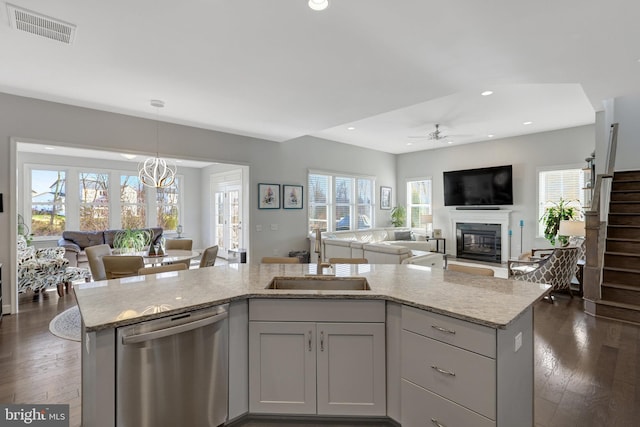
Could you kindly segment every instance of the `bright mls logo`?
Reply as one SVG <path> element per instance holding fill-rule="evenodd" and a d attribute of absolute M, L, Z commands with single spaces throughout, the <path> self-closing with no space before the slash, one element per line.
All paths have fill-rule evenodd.
<path fill-rule="evenodd" d="M 21 426 L 29 425 L 29 426 L 52 427 L 69 427 L 69 404 L 43 405 L 28 404 L 16 405 L 12 405 L 0 404 L 0 427 Z"/>

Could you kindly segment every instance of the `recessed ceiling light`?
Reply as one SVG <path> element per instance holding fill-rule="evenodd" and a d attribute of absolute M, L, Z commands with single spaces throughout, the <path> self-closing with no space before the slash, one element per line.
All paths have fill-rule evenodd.
<path fill-rule="evenodd" d="M 487 135 L 489 138 L 493 138 L 494 136 L 494 134 L 489 134 Z"/>
<path fill-rule="evenodd" d="M 349 126 L 351 127 L 347 127 L 347 130 L 352 131 L 356 129 L 355 127 Z"/>
<path fill-rule="evenodd" d="M 130 160 L 135 158 L 137 156 L 132 154 L 127 154 L 121 153 L 121 156 L 125 158 Z"/>
<path fill-rule="evenodd" d="M 448 144 L 453 144 L 453 141 L 447 141 Z"/>
<path fill-rule="evenodd" d="M 523 125 L 530 125 L 534 122 L 530 121 L 527 121 L 523 122 Z"/>
<path fill-rule="evenodd" d="M 483 96 L 488 96 L 493 94 L 493 91 L 488 90 L 483 92 L 480 94 Z"/>
<path fill-rule="evenodd" d="M 184 161 L 180 160 L 175 160 L 176 163 L 181 163 Z"/>
<path fill-rule="evenodd" d="M 321 11 L 327 8 L 328 6 L 328 0 L 309 0 L 308 5 L 312 10 L 317 11 Z"/>
<path fill-rule="evenodd" d="M 47 150 L 55 150 L 55 148 L 50 146 L 45 146 L 44 149 Z"/>
<path fill-rule="evenodd" d="M 410 146 L 414 144 L 411 142 L 409 142 L 405 145 Z"/>

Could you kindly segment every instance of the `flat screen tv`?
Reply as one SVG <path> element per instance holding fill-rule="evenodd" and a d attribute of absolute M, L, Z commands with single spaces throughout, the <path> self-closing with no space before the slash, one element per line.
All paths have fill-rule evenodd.
<path fill-rule="evenodd" d="M 470 206 L 513 205 L 512 176 L 512 165 L 501 166 L 473 169 L 453 171 L 446 171 L 443 173 L 444 187 L 444 202 L 445 206 Z"/>

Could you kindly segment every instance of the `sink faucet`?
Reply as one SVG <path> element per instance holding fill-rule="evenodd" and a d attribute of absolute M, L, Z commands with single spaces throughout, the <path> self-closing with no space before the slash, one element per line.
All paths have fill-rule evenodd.
<path fill-rule="evenodd" d="M 331 264 L 323 262 L 322 255 L 322 240 L 321 231 L 318 226 L 315 230 L 315 246 L 314 251 L 317 255 L 317 262 L 316 275 L 323 275 L 324 268 L 331 267 Z"/>

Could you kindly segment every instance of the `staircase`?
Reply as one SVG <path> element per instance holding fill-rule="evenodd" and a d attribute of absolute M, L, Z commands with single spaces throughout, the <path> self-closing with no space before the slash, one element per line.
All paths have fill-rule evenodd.
<path fill-rule="evenodd" d="M 629 171 L 627 172 L 615 172 L 613 179 L 606 236 L 606 242 L 601 290 L 602 299 L 596 304 L 596 315 L 640 324 L 640 171 Z"/>

